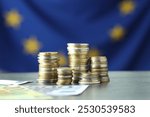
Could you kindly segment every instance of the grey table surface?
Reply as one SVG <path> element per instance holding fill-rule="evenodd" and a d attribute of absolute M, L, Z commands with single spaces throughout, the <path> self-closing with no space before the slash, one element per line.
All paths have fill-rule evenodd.
<path fill-rule="evenodd" d="M 105 84 L 99 84 L 91 85 L 87 88 L 85 92 L 84 91 L 81 95 L 75 96 L 67 96 L 63 97 L 63 96 L 54 97 L 53 99 L 58 100 L 149 100 L 150 98 L 150 71 L 136 71 L 132 72 L 128 71 L 111 71 L 110 73 L 109 71 L 110 82 Z M 0 73 L 0 79 L 20 80 L 36 80 L 38 77 L 38 73 Z"/>

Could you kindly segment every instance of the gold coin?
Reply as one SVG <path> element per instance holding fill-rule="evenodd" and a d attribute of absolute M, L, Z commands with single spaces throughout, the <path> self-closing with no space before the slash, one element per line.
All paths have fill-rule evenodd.
<path fill-rule="evenodd" d="M 73 80 L 70 78 L 64 79 L 60 78 L 60 80 L 58 77 L 58 82 L 71 82 Z"/>
<path fill-rule="evenodd" d="M 70 64 L 71 69 L 75 71 L 79 71 L 80 69 L 79 65 L 77 66 L 71 66 Z"/>
<path fill-rule="evenodd" d="M 108 62 L 104 62 L 96 61 L 91 61 L 91 64 L 95 65 L 98 64 L 108 64 Z"/>
<path fill-rule="evenodd" d="M 58 78 L 65 79 L 72 78 L 72 75 L 65 76 L 61 75 L 58 75 Z"/>
<path fill-rule="evenodd" d="M 69 51 L 68 54 L 82 54 L 80 53 L 84 54 L 88 54 L 88 52 L 84 51 L 82 52 L 78 51 L 80 52 L 73 51 Z"/>
<path fill-rule="evenodd" d="M 83 62 L 84 61 L 69 61 L 69 65 L 73 66 L 80 65 L 87 65 L 87 61 Z"/>
<path fill-rule="evenodd" d="M 74 73 L 71 75 L 76 76 L 80 76 L 81 73 L 80 72 L 78 73 Z"/>
<path fill-rule="evenodd" d="M 72 61 L 76 61 L 87 62 L 88 60 L 88 58 L 83 59 L 81 58 L 73 58 L 68 60 L 71 62 Z"/>
<path fill-rule="evenodd" d="M 72 75 L 72 71 L 71 68 L 67 67 L 59 67 L 61 68 L 57 68 L 58 75 Z"/>
<path fill-rule="evenodd" d="M 60 84 L 71 84 L 72 80 L 73 79 L 68 79 L 70 80 L 58 80 L 57 83 Z"/>
<path fill-rule="evenodd" d="M 79 70 L 74 70 L 71 68 L 73 73 L 79 73 Z M 79 68 L 78 66 L 77 68 Z M 75 66 L 75 68 L 76 68 L 76 67 Z"/>
<path fill-rule="evenodd" d="M 85 68 L 80 68 L 80 71 L 87 71 L 89 69 Z"/>
<path fill-rule="evenodd" d="M 60 85 L 71 85 L 71 83 L 60 83 L 58 82 L 55 84 Z"/>
<path fill-rule="evenodd" d="M 90 84 L 100 84 L 101 82 L 97 80 L 98 81 L 91 81 L 92 83 Z"/>
<path fill-rule="evenodd" d="M 71 78 L 73 79 L 71 80 L 79 80 L 80 78 L 75 76 Z"/>
<path fill-rule="evenodd" d="M 73 75 L 72 79 L 73 78 L 79 78 L 81 76 L 79 75 Z"/>
<path fill-rule="evenodd" d="M 98 76 L 100 76 L 100 72 L 91 72 L 91 77 Z"/>
<path fill-rule="evenodd" d="M 87 43 L 68 43 L 68 45 L 67 43 L 68 47 L 82 47 L 83 48 L 84 47 L 88 47 L 90 45 Z"/>
<path fill-rule="evenodd" d="M 89 72 L 85 73 L 81 73 L 81 77 L 91 77 L 91 73 Z"/>
<path fill-rule="evenodd" d="M 100 72 L 100 69 L 91 69 L 91 72 Z"/>
<path fill-rule="evenodd" d="M 96 77 L 92 77 L 91 80 L 94 81 L 99 81 L 100 83 L 100 76 Z"/>
<path fill-rule="evenodd" d="M 55 60 L 56 58 L 56 60 L 60 58 L 57 56 L 38 56 L 37 58 L 40 60 Z"/>
<path fill-rule="evenodd" d="M 109 76 L 103 76 L 105 77 L 101 77 L 101 81 L 102 83 L 109 82 L 110 81 Z"/>
<path fill-rule="evenodd" d="M 57 52 L 41 52 L 37 55 L 46 56 L 53 55 L 57 55 L 59 53 Z"/>
<path fill-rule="evenodd" d="M 69 66 L 72 67 L 78 67 L 82 65 L 87 65 L 86 61 L 85 63 L 81 62 L 83 63 L 79 62 L 69 62 Z"/>
<path fill-rule="evenodd" d="M 106 68 L 108 67 L 107 64 L 91 64 L 91 68 L 93 69 L 97 69 Z"/>
<path fill-rule="evenodd" d="M 67 67 L 60 67 L 56 69 L 58 70 L 56 71 L 61 72 L 72 72 L 71 68 Z"/>
<path fill-rule="evenodd" d="M 61 76 L 66 76 L 71 75 L 72 77 L 72 72 L 58 72 L 57 74 Z"/>
<path fill-rule="evenodd" d="M 56 84 L 71 84 L 72 81 L 66 82 L 60 82 L 58 80 Z"/>
<path fill-rule="evenodd" d="M 80 71 L 78 69 L 77 71 L 73 70 L 75 71 L 71 73 L 75 75 L 80 75 Z"/>
<path fill-rule="evenodd" d="M 85 82 L 79 81 L 79 84 L 90 85 L 92 84 L 91 80 L 90 82 Z"/>
<path fill-rule="evenodd" d="M 88 57 L 88 55 L 87 54 L 83 55 L 76 55 L 72 54 L 74 55 L 69 55 L 68 58 L 71 59 L 77 59 L 75 58 L 82 59 L 87 59 Z"/>
<path fill-rule="evenodd" d="M 101 68 L 99 64 L 91 64 L 91 69 L 100 69 Z"/>
<path fill-rule="evenodd" d="M 94 62 L 107 62 L 107 60 L 106 56 L 93 56 L 95 57 L 91 57 L 91 61 Z"/>
<path fill-rule="evenodd" d="M 109 74 L 107 73 L 100 73 L 100 76 L 107 76 Z"/>
<path fill-rule="evenodd" d="M 78 74 L 73 74 L 73 77 L 80 77 L 82 75 Z"/>
<path fill-rule="evenodd" d="M 103 72 L 108 72 L 108 68 L 100 68 L 100 71 Z"/>
<path fill-rule="evenodd" d="M 89 67 L 86 65 L 77 65 L 75 66 L 76 65 L 72 66 L 74 69 L 74 70 L 78 70 L 84 68 L 82 69 Z"/>
<path fill-rule="evenodd" d="M 84 56 L 88 56 L 88 53 L 72 53 L 74 54 L 68 53 L 69 58 L 71 56 L 75 56 L 73 57 L 78 56 L 82 56 L 80 57 Z"/>
<path fill-rule="evenodd" d="M 83 77 L 79 80 L 82 82 L 91 82 L 91 78 L 83 78 Z"/>
<path fill-rule="evenodd" d="M 52 80 L 38 80 L 38 83 L 41 84 L 56 84 L 57 80 L 50 79 Z"/>
<path fill-rule="evenodd" d="M 69 51 L 73 51 L 71 50 L 78 51 L 89 51 L 89 47 L 74 47 L 68 46 L 67 49 Z"/>

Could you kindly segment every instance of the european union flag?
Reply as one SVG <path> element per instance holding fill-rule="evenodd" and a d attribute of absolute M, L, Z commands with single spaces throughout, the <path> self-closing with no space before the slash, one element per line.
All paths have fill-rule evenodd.
<path fill-rule="evenodd" d="M 150 0 L 82 0 L 17 0 L 0 0 L 0 69 L 4 71 L 15 72 L 23 72 L 36 71 L 38 70 L 37 53 L 41 51 L 57 51 L 61 53 L 61 65 L 66 64 L 67 58 L 67 43 L 80 42 L 78 43 L 85 42 L 90 44 L 90 55 L 104 55 L 108 57 L 109 66 L 109 70 L 150 70 L 150 4 Z"/>

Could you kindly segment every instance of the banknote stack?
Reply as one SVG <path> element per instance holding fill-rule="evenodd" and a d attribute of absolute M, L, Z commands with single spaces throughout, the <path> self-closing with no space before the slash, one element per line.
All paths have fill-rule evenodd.
<path fill-rule="evenodd" d="M 56 84 L 57 80 L 57 69 L 59 66 L 59 61 L 58 52 L 41 52 L 38 54 L 39 70 L 39 77 L 38 82 L 41 84 Z"/>
<path fill-rule="evenodd" d="M 109 82 L 108 69 L 108 64 L 106 56 L 93 56 L 95 57 L 91 57 L 91 74 L 94 74 L 92 75 L 96 77 L 97 75 L 97 79 L 99 76 L 99 81 L 103 83 L 104 82 Z"/>
<path fill-rule="evenodd" d="M 77 83 L 79 82 L 81 73 L 87 72 L 88 70 L 88 61 L 89 57 L 88 56 L 89 48 L 89 44 L 85 43 L 68 43 L 67 46 L 68 46 L 67 49 L 68 51 L 69 65 L 72 70 L 73 74 L 72 83 Z"/>
<path fill-rule="evenodd" d="M 57 84 L 58 85 L 70 85 L 72 81 L 72 72 L 71 68 L 67 67 L 61 67 L 57 68 L 58 79 Z"/>

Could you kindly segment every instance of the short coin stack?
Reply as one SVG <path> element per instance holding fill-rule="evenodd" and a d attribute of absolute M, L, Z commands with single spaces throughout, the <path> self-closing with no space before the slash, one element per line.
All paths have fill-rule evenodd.
<path fill-rule="evenodd" d="M 90 72 L 84 72 L 86 73 L 81 73 L 81 77 L 80 75 L 81 78 L 79 82 L 79 84 L 96 84 L 100 83 L 100 78 L 99 74 L 97 75 L 98 74 L 94 74 Z"/>
<path fill-rule="evenodd" d="M 101 83 L 100 79 L 100 75 L 96 73 L 91 73 L 91 80 L 92 84 L 97 84 Z"/>
<path fill-rule="evenodd" d="M 88 63 L 87 65 L 88 60 L 89 44 L 85 43 L 70 43 L 66 44 L 68 45 L 67 49 L 68 51 L 69 65 L 73 72 L 73 79 L 72 77 L 73 82 L 71 83 L 78 83 L 78 82 L 80 78 L 80 74 L 84 72 L 87 72 L 88 70 Z"/>
<path fill-rule="evenodd" d="M 93 56 L 95 57 L 91 57 L 91 73 L 98 76 L 99 74 L 100 82 L 104 83 L 102 82 L 109 82 L 108 69 L 108 65 L 107 58 L 104 56 Z"/>
<path fill-rule="evenodd" d="M 38 82 L 41 84 L 55 84 L 57 81 L 57 67 L 59 67 L 59 63 L 58 52 L 41 52 L 38 54 L 39 70 L 39 77 Z"/>
<path fill-rule="evenodd" d="M 58 69 L 57 67 L 58 78 L 57 85 L 70 85 L 72 81 L 72 72 L 71 68 L 67 67 L 59 67 Z"/>
<path fill-rule="evenodd" d="M 89 72 L 84 72 L 86 73 L 81 73 L 81 77 L 80 75 L 81 78 L 79 82 L 79 84 L 92 84 L 91 75 L 91 73 Z"/>

